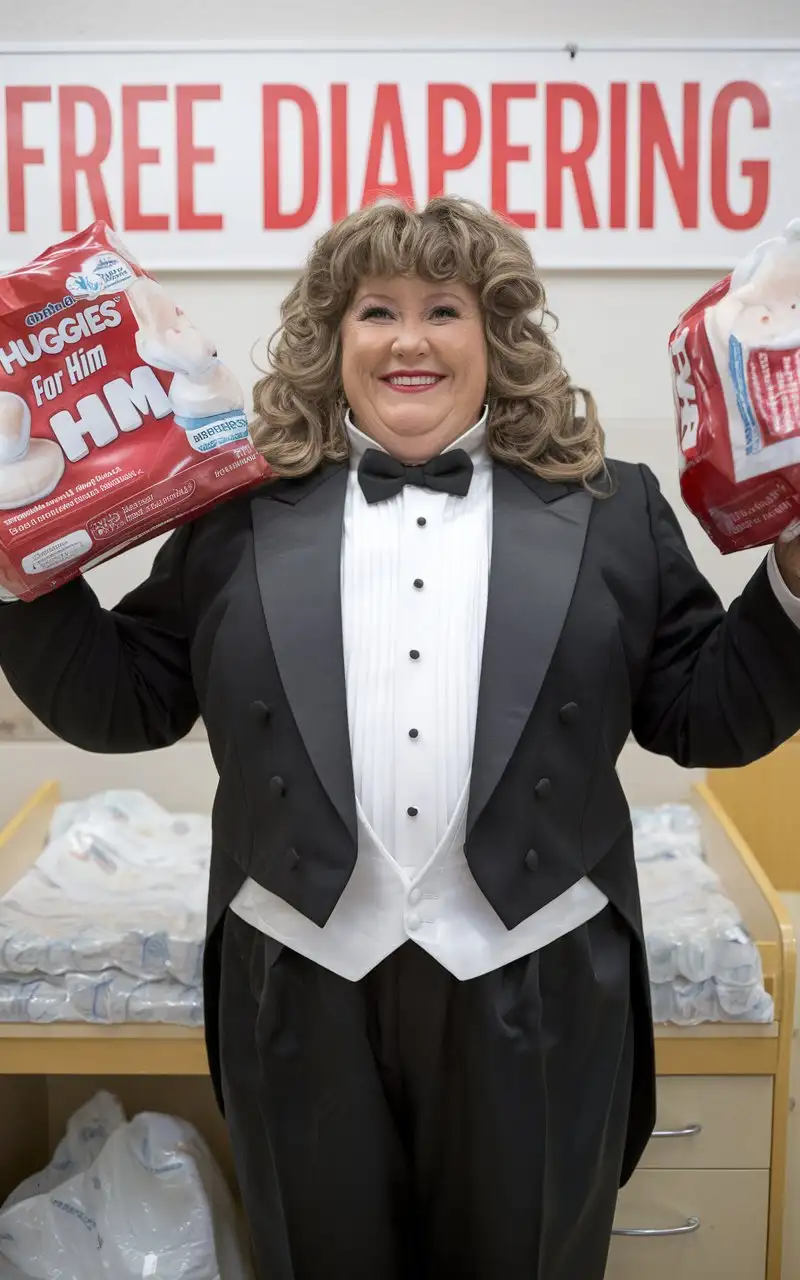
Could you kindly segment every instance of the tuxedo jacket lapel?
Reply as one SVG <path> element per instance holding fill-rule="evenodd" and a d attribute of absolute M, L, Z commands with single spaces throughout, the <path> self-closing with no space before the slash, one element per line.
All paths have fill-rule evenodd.
<path fill-rule="evenodd" d="M 340 574 L 342 527 L 348 472 L 347 466 L 330 464 L 303 480 L 274 482 L 260 490 L 251 503 L 257 579 L 267 628 L 284 690 L 314 769 L 354 840 L 358 837 L 348 721 L 342 634 Z"/>
<path fill-rule="evenodd" d="M 550 483 L 522 470 L 495 464 L 493 487 L 493 535 L 486 622 L 467 823 L 469 833 L 489 800 L 509 762 L 538 697 L 567 616 L 581 562 L 593 497 L 579 486 Z"/>

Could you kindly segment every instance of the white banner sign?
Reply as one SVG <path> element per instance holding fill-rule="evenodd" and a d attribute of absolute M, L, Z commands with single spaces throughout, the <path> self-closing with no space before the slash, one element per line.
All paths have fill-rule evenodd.
<path fill-rule="evenodd" d="M 729 268 L 750 247 L 800 215 L 800 51 L 796 49 L 593 49 L 567 50 L 383 49 L 76 48 L 52 47 L 0 52 L 5 91 L 0 109 L 0 268 L 16 266 L 98 217 L 112 223 L 146 265 L 154 269 L 296 269 L 329 223 L 383 193 L 421 204 L 440 192 L 461 194 L 500 211 L 526 230 L 537 258 L 545 268 Z"/>

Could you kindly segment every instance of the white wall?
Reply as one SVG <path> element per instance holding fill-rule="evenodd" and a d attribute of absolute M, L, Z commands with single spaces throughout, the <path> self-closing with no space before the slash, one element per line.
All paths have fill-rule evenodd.
<path fill-rule="evenodd" d="M 380 5 L 371 0 L 295 0 L 284 5 L 233 0 L 136 0 L 136 4 L 118 5 L 101 0 L 64 4 L 62 0 L 40 0 L 32 7 L 0 0 L 0 36 L 6 40 L 90 40 L 249 39 L 295 41 L 407 39 L 412 41 L 506 39 L 510 42 L 661 39 L 752 39 L 800 37 L 799 0 L 707 0 L 675 0 L 668 5 L 648 0 L 563 0 L 558 4 L 537 0 L 402 0 L 401 5 Z M 553 273 L 546 278 L 551 305 L 561 321 L 560 341 L 572 378 L 595 391 L 606 426 L 610 455 L 649 462 L 678 507 L 693 551 L 727 603 L 735 596 L 759 559 L 758 552 L 723 559 L 680 507 L 666 344 L 670 329 L 680 311 L 712 282 L 708 275 L 676 271 L 656 273 Z M 251 347 L 275 328 L 279 303 L 292 278 L 273 274 L 227 275 L 207 274 L 161 276 L 189 313 L 218 340 L 221 354 L 247 386 L 256 375 L 250 361 Z M 44 744 L 23 748 L 0 744 L 0 819 L 18 793 L 37 773 L 57 770 L 60 756 Z M 95 571 L 93 581 L 104 603 L 111 603 L 148 571 L 153 548 L 143 548 Z M 175 773 L 190 765 L 179 749 L 168 757 Z M 63 766 L 74 781 L 77 756 Z"/>
<path fill-rule="evenodd" d="M 266 0 L 141 0 L 121 6 L 104 0 L 39 0 L 34 7 L 0 0 L 0 36 L 7 40 L 88 40 L 227 39 L 294 40 L 385 39 L 390 46 L 404 40 L 473 39 L 520 41 L 546 40 L 679 39 L 759 39 L 800 35 L 800 14 L 795 0 L 706 0 L 673 0 L 669 5 L 650 0 L 559 0 L 493 0 L 402 0 L 401 5 L 377 4 L 372 0 L 294 0 L 290 3 L 270 3 Z"/>

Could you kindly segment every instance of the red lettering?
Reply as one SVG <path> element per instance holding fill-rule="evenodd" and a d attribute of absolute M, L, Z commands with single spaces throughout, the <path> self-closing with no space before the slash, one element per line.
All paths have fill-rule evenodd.
<path fill-rule="evenodd" d="M 534 229 L 536 225 L 536 214 L 532 210 L 514 213 L 508 210 L 508 165 L 513 162 L 530 161 L 530 147 L 526 145 L 511 145 L 508 140 L 508 105 L 511 100 L 536 99 L 537 85 L 533 83 L 491 84 L 491 208 L 522 228 Z"/>
<path fill-rule="evenodd" d="M 699 224 L 699 149 L 700 127 L 699 121 L 700 93 L 699 82 L 683 84 L 682 133 L 682 161 L 677 154 L 657 86 L 653 82 L 640 85 L 640 137 L 639 224 L 642 229 L 652 229 L 655 225 L 655 153 L 660 155 L 682 228 L 695 230 Z"/>
<path fill-rule="evenodd" d="M 112 123 L 110 106 L 104 94 L 96 88 L 89 86 L 60 86 L 59 91 L 61 227 L 64 232 L 78 231 L 77 192 L 77 178 L 79 173 L 83 174 L 87 185 L 94 218 L 114 225 L 101 167 L 107 158 L 111 147 Z M 77 148 L 77 109 L 79 105 L 87 106 L 94 115 L 94 141 L 89 151 L 79 155 Z"/>
<path fill-rule="evenodd" d="M 750 181 L 750 203 L 742 213 L 735 213 L 731 207 L 729 195 L 729 164 L 730 118 L 733 105 L 738 99 L 750 103 L 753 129 L 769 128 L 770 122 L 770 108 L 768 99 L 760 87 L 750 82 L 739 81 L 726 84 L 717 95 L 712 112 L 711 135 L 711 200 L 713 211 L 720 225 L 728 229 L 740 231 L 753 229 L 763 220 L 769 201 L 770 169 L 769 160 L 743 160 L 740 167 L 741 176 Z"/>
<path fill-rule="evenodd" d="M 348 105 L 348 84 L 331 84 L 331 200 L 332 220 L 336 222 L 344 218 L 349 210 L 347 113 Z"/>
<path fill-rule="evenodd" d="M 609 228 L 614 229 L 623 229 L 627 227 L 628 149 L 628 130 L 627 126 L 628 104 L 628 85 L 624 83 L 612 83 L 610 87 L 610 142 L 609 165 Z"/>
<path fill-rule="evenodd" d="M 428 90 L 428 132 L 429 136 L 428 157 L 428 199 L 443 195 L 445 187 L 445 175 L 449 172 L 462 170 L 470 165 L 476 157 L 480 145 L 482 128 L 480 103 L 475 93 L 464 85 L 456 84 L 430 84 Z M 448 101 L 455 101 L 461 106 L 464 119 L 464 140 L 458 151 L 446 152 L 444 146 L 444 127 L 445 105 Z"/>
<path fill-rule="evenodd" d="M 547 85 L 546 101 L 546 227 L 560 229 L 563 225 L 563 171 L 570 169 L 579 208 L 581 223 L 584 229 L 598 229 L 599 221 L 588 171 L 588 162 L 597 147 L 599 135 L 599 110 L 594 94 L 585 86 L 573 83 Z M 576 102 L 581 112 L 580 140 L 574 148 L 566 149 L 564 145 L 564 104 L 569 101 Z"/>
<path fill-rule="evenodd" d="M 45 163 L 44 149 L 25 147 L 24 140 L 23 107 L 27 103 L 43 103 L 51 101 L 51 89 L 44 86 L 7 86 L 5 95 L 6 109 L 7 160 L 8 223 L 10 232 L 24 232 L 26 228 L 25 177 L 25 166 Z"/>
<path fill-rule="evenodd" d="M 362 207 L 373 202 L 380 196 L 390 196 L 414 204 L 414 194 L 398 84 L 380 84 L 377 88 L 362 200 Z M 380 181 L 381 164 L 386 138 L 389 142 L 394 162 L 395 181 L 387 184 Z"/>
<path fill-rule="evenodd" d="M 176 117 L 177 135 L 176 139 L 177 181 L 177 225 L 179 230 L 206 230 L 217 231 L 223 229 L 223 216 L 219 213 L 197 213 L 195 208 L 194 171 L 197 165 L 215 163 L 215 150 L 212 146 L 198 147 L 194 140 L 194 103 L 205 101 L 219 101 L 221 97 L 221 86 L 209 84 L 198 85 L 179 85 L 176 89 Z"/>
<path fill-rule="evenodd" d="M 316 105 L 310 93 L 299 85 L 277 84 L 263 86 L 262 94 L 264 192 L 264 229 L 269 230 L 286 230 L 299 228 L 310 220 L 316 209 L 319 197 L 320 139 L 319 120 Z M 282 101 L 292 102 L 299 108 L 302 128 L 302 161 L 303 167 L 300 203 L 294 211 L 284 212 L 280 210 L 280 143 L 279 120 L 280 105 Z"/>
<path fill-rule="evenodd" d="M 139 138 L 139 108 L 142 103 L 167 101 L 167 85 L 124 85 L 122 89 L 122 136 L 124 181 L 123 190 L 124 223 L 127 230 L 148 231 L 164 231 L 169 229 L 169 218 L 167 214 L 146 214 L 141 211 L 140 170 L 144 165 L 156 165 L 160 163 L 160 149 L 155 147 L 142 148 Z"/>

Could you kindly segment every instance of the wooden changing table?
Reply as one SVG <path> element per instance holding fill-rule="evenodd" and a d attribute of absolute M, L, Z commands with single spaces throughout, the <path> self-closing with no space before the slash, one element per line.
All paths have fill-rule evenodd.
<path fill-rule="evenodd" d="M 720 803 L 705 786 L 698 787 L 692 800 L 702 817 L 706 850 L 759 946 L 768 988 L 775 1000 L 776 1018 L 770 1026 L 705 1026 L 689 1029 L 657 1027 L 658 1130 L 632 1183 L 621 1194 L 606 1280 L 675 1279 L 780 1280 L 789 1077 L 796 960 L 794 933 L 779 898 Z M 166 1110 L 186 1117 L 203 1132 L 232 1183 L 233 1175 L 224 1127 L 214 1105 L 201 1032 L 170 1027 L 0 1024 L 0 1200 L 23 1178 L 46 1163 L 71 1113 L 100 1087 L 114 1091 L 129 1114 L 142 1109 Z M 5 892 L 30 867 L 42 848 L 60 788 L 53 782 L 43 785 L 0 834 L 0 893 Z"/>

